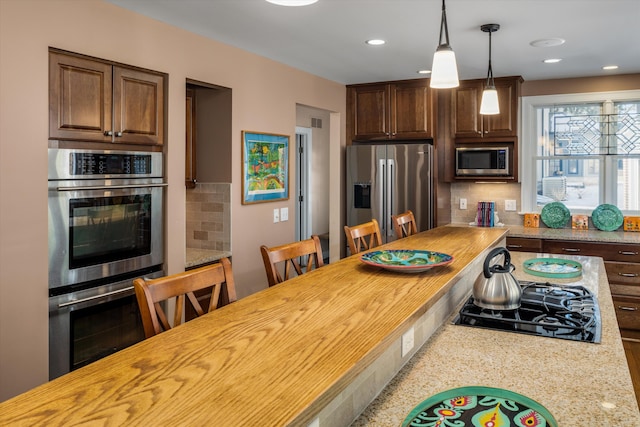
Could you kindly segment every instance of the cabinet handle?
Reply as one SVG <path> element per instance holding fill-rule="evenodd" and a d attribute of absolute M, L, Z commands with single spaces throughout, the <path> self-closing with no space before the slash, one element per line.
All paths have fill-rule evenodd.
<path fill-rule="evenodd" d="M 109 130 L 107 131 L 105 131 L 104 134 L 106 136 L 113 136 L 113 131 Z"/>
<path fill-rule="evenodd" d="M 638 255 L 638 252 L 628 251 L 619 251 L 618 253 L 622 255 L 629 255 L 631 256 Z"/>
<path fill-rule="evenodd" d="M 123 133 L 122 135 L 122 132 L 118 131 L 120 132 L 116 132 L 115 136 L 118 137 L 122 137 Z"/>
<path fill-rule="evenodd" d="M 618 306 L 618 309 L 625 311 L 637 311 L 638 309 L 638 307 L 619 306 Z"/>
<path fill-rule="evenodd" d="M 510 244 L 512 245 L 507 245 L 508 248 L 521 248 L 524 246 L 520 245 Z"/>
<path fill-rule="evenodd" d="M 568 252 L 577 253 L 581 251 L 580 249 L 572 248 L 562 248 L 563 251 Z"/>
<path fill-rule="evenodd" d="M 640 275 L 637 273 L 620 273 L 619 271 L 618 275 L 624 277 L 629 277 L 629 278 L 633 277 L 637 277 Z"/>

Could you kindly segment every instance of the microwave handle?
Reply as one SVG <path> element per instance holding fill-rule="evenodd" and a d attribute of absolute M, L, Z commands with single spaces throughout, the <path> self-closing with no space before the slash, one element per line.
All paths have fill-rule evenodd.
<path fill-rule="evenodd" d="M 157 184 L 144 184 L 122 185 L 98 186 L 87 186 L 65 187 L 57 187 L 56 190 L 61 192 L 66 191 L 73 191 L 96 190 L 104 190 L 125 189 L 146 188 L 161 187 L 165 187 L 169 185 L 166 183 L 159 183 Z"/>

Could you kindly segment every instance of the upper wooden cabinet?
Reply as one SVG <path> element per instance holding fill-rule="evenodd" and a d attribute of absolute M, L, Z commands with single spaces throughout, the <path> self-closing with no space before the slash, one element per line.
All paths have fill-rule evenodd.
<path fill-rule="evenodd" d="M 433 123 L 433 111 L 431 97 L 431 91 L 428 84 L 429 79 L 418 79 L 414 80 L 352 85 L 348 86 L 347 101 L 348 116 L 347 125 L 347 136 L 353 141 L 400 139 L 418 139 L 433 138 L 434 134 Z"/>
<path fill-rule="evenodd" d="M 518 103 L 520 87 L 522 81 L 522 77 L 507 77 L 495 79 L 495 84 L 498 95 L 500 110 L 500 115 L 483 115 L 479 113 L 482 95 L 485 85 L 486 79 L 461 81 L 459 87 L 453 90 L 453 94 L 451 98 L 452 124 L 455 139 L 476 140 L 480 141 L 492 138 L 517 137 L 518 127 Z"/>
<path fill-rule="evenodd" d="M 187 87 L 186 92 L 186 140 L 185 173 L 185 186 L 188 188 L 195 188 L 196 184 L 196 118 L 196 92 L 194 89 Z"/>
<path fill-rule="evenodd" d="M 164 74 L 140 70 L 89 58 L 52 51 L 49 57 L 50 116 L 49 139 L 99 142 L 158 145 L 163 143 L 164 135 Z"/>

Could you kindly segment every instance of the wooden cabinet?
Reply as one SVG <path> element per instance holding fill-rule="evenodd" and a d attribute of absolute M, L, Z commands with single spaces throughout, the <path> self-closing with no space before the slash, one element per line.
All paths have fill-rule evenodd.
<path fill-rule="evenodd" d="M 52 51 L 49 56 L 49 85 L 50 89 L 49 108 L 49 139 L 113 143 L 158 145 L 163 143 L 164 135 L 164 75 L 82 56 Z"/>
<path fill-rule="evenodd" d="M 542 240 L 540 239 L 523 238 L 513 237 L 508 237 L 506 246 L 508 250 L 514 251 L 533 252 L 542 252 Z"/>
<path fill-rule="evenodd" d="M 500 107 L 500 114 L 494 115 L 483 115 L 479 114 L 482 95 L 485 85 L 486 79 L 461 81 L 459 87 L 453 90 L 452 103 L 451 108 L 453 121 L 452 125 L 454 136 L 457 140 L 461 139 L 480 142 L 489 139 L 496 140 L 496 138 L 516 138 L 518 130 L 518 107 L 520 87 L 522 81 L 521 77 L 508 77 L 495 79 L 495 83 Z"/>
<path fill-rule="evenodd" d="M 434 137 L 433 121 L 433 109 L 430 89 L 428 83 L 428 79 L 413 80 L 353 85 L 347 87 L 347 108 L 348 112 L 347 127 L 347 136 L 353 141 L 384 140 L 393 139 L 429 139 Z"/>

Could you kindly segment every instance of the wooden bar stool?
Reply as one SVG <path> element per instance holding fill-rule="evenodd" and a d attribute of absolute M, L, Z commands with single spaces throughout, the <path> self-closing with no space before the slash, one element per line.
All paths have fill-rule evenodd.
<path fill-rule="evenodd" d="M 344 226 L 346 236 L 350 251 L 352 255 L 381 245 L 382 241 L 379 225 L 376 219 L 373 219 L 369 222 L 365 223 L 349 227 L 350 226 Z"/>
<path fill-rule="evenodd" d="M 392 215 L 392 221 L 395 233 L 398 239 L 406 237 L 417 233 L 417 228 L 415 218 L 413 212 L 409 210 L 405 212 L 397 215 Z"/>
<path fill-rule="evenodd" d="M 292 274 L 291 267 L 295 271 L 296 275 L 301 275 L 315 268 L 318 268 L 324 265 L 322 250 L 319 237 L 313 234 L 310 239 L 295 242 L 269 248 L 263 244 L 260 248 L 268 280 L 269 286 L 273 286 L 290 279 Z M 301 257 L 302 263 L 297 260 Z M 279 274 L 281 269 L 284 275 Z M 303 271 L 303 267 L 307 266 Z"/>
<path fill-rule="evenodd" d="M 175 310 L 173 327 L 181 325 L 185 307 L 184 301 L 186 296 L 198 317 L 219 307 L 237 300 L 231 264 L 228 258 L 222 258 L 219 263 L 206 266 L 184 272 L 155 279 L 136 278 L 133 282 L 137 300 L 140 310 L 146 338 L 149 338 L 171 328 L 170 324 L 160 302 L 175 298 Z M 211 287 L 211 299 L 205 312 L 193 292 Z"/>

